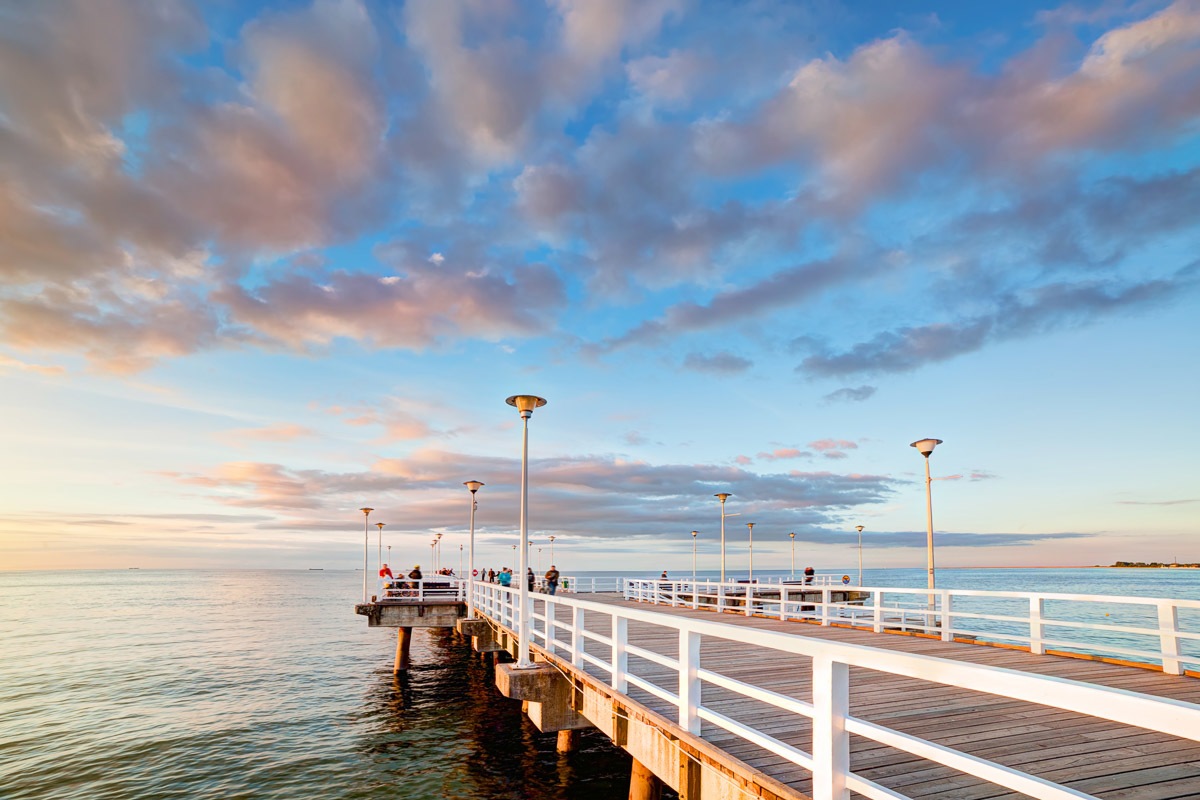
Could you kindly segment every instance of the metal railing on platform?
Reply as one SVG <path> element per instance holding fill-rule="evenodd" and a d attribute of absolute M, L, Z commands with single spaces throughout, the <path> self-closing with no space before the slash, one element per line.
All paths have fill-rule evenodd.
<path fill-rule="evenodd" d="M 970 590 L 863 587 L 845 585 L 803 586 L 626 579 L 624 597 L 636 601 L 817 622 L 823 625 L 848 624 L 880 632 L 894 630 L 935 635 L 946 641 L 964 638 L 1026 646 L 1036 655 L 1054 650 L 1158 664 L 1169 674 L 1180 674 L 1185 667 L 1200 668 L 1200 600 Z"/>
<path fill-rule="evenodd" d="M 467 581 L 460 579 L 441 576 L 422 579 L 399 578 L 383 582 L 377 597 L 380 602 L 394 603 L 443 602 L 466 601 Z"/>
<path fill-rule="evenodd" d="M 1041 800 L 1075 800 L 1092 796 L 1018 770 L 850 714 L 850 666 L 1015 699 L 1200 743 L 1200 705 L 1063 679 L 885 649 L 859 646 L 628 607 L 619 607 L 569 596 L 531 595 L 531 642 L 579 670 L 599 673 L 615 691 L 627 694 L 632 686 L 675 708 L 679 727 L 698 736 L 707 722 L 811 772 L 815 800 L 847 800 L 851 790 L 873 800 L 898 800 L 907 796 L 854 773 L 850 768 L 850 735 L 857 735 Z M 812 699 L 793 697 L 707 669 L 700 655 L 703 641 L 726 641 L 748 654 L 761 648 L 811 660 Z M 812 720 L 812 752 L 806 752 L 759 729 L 725 715 L 701 702 L 706 684 Z M 519 591 L 490 584 L 475 584 L 474 603 L 479 612 L 512 631 L 518 630 Z M 677 632 L 678 644 L 675 654 L 655 652 L 630 642 L 629 627 L 631 621 Z M 655 665 L 669 669 L 669 680 L 656 682 L 650 677 Z M 586 620 L 607 619 L 604 632 L 586 629 Z M 675 599 L 686 582 L 667 582 Z M 791 601 L 781 600 L 785 617 Z"/>

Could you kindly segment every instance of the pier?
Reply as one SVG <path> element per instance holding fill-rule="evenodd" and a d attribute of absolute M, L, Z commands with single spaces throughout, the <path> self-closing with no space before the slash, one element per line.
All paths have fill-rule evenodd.
<path fill-rule="evenodd" d="M 503 695 L 524 701 L 528 716 L 541 731 L 558 733 L 560 749 L 570 749 L 572 731 L 595 726 L 634 757 L 629 798 L 645 800 L 669 785 L 683 798 L 935 798 L 945 800 L 1023 797 L 1159 800 L 1200 796 L 1200 683 L 1191 671 L 1200 660 L 1180 644 L 1200 642 L 1200 634 L 1179 621 L 1200 615 L 1200 602 L 1127 599 L 1147 606 L 1158 626 L 1128 629 L 1155 640 L 1143 665 L 1108 663 L 1118 658 L 1057 656 L 1048 630 L 1082 625 L 1046 617 L 1047 597 L 995 592 L 1028 608 L 1025 618 L 994 614 L 1010 631 L 1023 625 L 1027 645 L 980 646 L 967 631 L 987 629 L 987 619 L 961 596 L 989 594 L 831 587 L 775 587 L 622 580 L 622 592 L 530 597 L 532 667 L 497 664 L 496 683 Z M 478 582 L 471 600 L 476 617 L 455 622 L 480 652 L 518 652 L 518 591 Z M 889 593 L 919 597 L 920 604 L 901 609 L 881 601 Z"/>

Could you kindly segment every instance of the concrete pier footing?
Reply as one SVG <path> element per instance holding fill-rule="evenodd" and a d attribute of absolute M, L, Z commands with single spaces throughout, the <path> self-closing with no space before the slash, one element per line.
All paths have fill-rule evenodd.
<path fill-rule="evenodd" d="M 556 749 L 558 753 L 567 753 L 572 752 L 578 747 L 578 731 L 574 729 L 558 730 Z"/>
<path fill-rule="evenodd" d="M 544 732 L 554 732 L 590 728 L 594 726 L 574 708 L 574 686 L 552 665 L 542 663 L 521 669 L 514 664 L 501 664 L 496 667 L 496 685 L 503 696 L 526 701 L 528 716 L 538 729 Z"/>

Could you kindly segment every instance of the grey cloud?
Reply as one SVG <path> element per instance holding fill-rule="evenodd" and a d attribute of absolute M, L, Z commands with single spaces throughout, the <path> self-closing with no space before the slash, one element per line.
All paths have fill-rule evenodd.
<path fill-rule="evenodd" d="M 864 373 L 907 372 L 929 363 L 941 361 L 977 350 L 991 342 L 1028 336 L 1074 323 L 1086 323 L 1100 315 L 1160 303 L 1194 289 L 1196 280 L 1190 268 L 1178 272 L 1174 280 L 1152 280 L 1131 284 L 1112 282 L 1057 283 L 1031 290 L 1022 297 L 1010 296 L 999 301 L 994 312 L 958 322 L 905 328 L 883 333 L 842 353 L 819 353 L 804 359 L 796 371 L 822 376 L 840 376 Z"/>
<path fill-rule="evenodd" d="M 1181 499 L 1161 501 L 1115 501 L 1119 504 L 1132 505 L 1169 506 L 1189 504 L 1191 503 L 1200 502 L 1200 498 L 1189 498 L 1187 499 Z"/>
<path fill-rule="evenodd" d="M 729 352 L 719 352 L 711 355 L 707 355 L 700 353 L 689 353 L 683 361 L 683 365 L 686 369 L 717 374 L 738 374 L 746 371 L 754 365 L 752 361 Z"/>
<path fill-rule="evenodd" d="M 827 403 L 842 402 L 861 402 L 867 400 L 876 393 L 877 389 L 875 386 L 864 385 L 857 387 L 845 387 L 825 395 L 822 399 Z"/>

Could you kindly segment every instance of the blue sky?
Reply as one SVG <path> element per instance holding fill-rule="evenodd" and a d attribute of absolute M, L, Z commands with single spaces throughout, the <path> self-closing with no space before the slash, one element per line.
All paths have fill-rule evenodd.
<path fill-rule="evenodd" d="M 854 525 L 866 526 L 867 566 L 923 566 L 925 511 L 921 457 L 907 444 L 928 435 L 946 440 L 932 458 L 939 565 L 1081 565 L 1133 559 L 1197 561 L 1197 302 L 1200 187 L 1200 3 L 934 4 L 617 1 L 192 4 L 65 0 L 0 10 L 0 417 L 7 454 L 0 464 L 0 568 L 212 566 L 352 567 L 361 561 L 361 505 L 371 505 L 398 562 L 426 561 L 432 532 L 456 551 L 467 522 L 466 479 L 484 480 L 477 520 L 481 563 L 509 563 L 517 526 L 520 425 L 505 396 L 533 392 L 550 400 L 531 420 L 531 532 L 538 542 L 553 534 L 561 569 L 690 568 L 692 530 L 700 530 L 701 567 L 717 567 L 718 491 L 731 492 L 730 569 L 744 568 L 744 522 L 755 521 L 756 566 L 786 566 L 790 531 L 805 564 L 842 570 L 854 562 Z"/>

